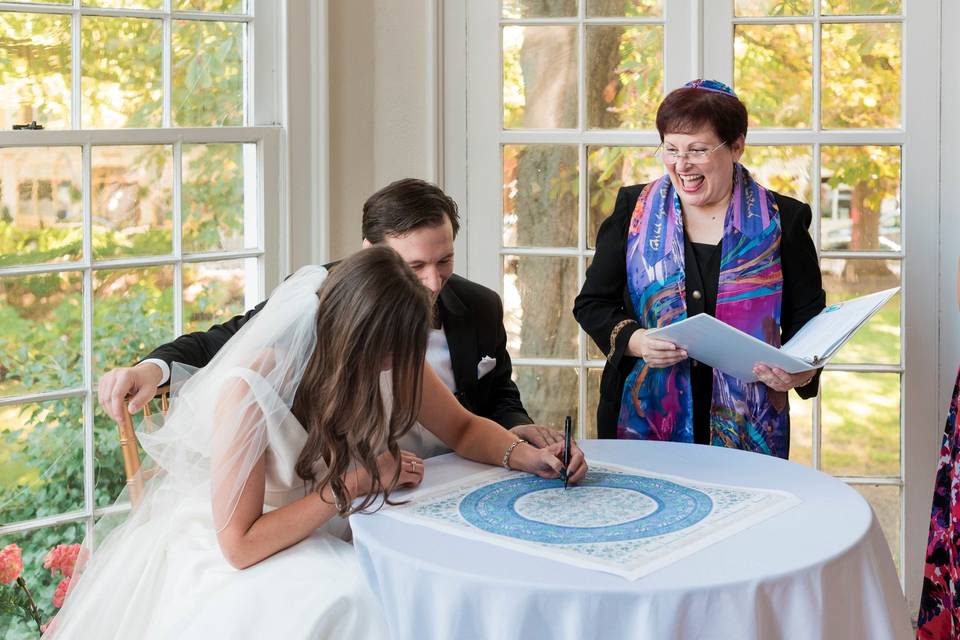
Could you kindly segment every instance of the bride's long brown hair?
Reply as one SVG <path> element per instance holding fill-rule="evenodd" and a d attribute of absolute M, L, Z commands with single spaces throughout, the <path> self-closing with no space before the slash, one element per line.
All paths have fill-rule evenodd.
<path fill-rule="evenodd" d="M 429 292 L 395 251 L 385 246 L 377 246 L 360 251 L 335 266 L 318 291 L 320 300 L 316 321 L 317 343 L 295 395 L 292 413 L 308 431 L 308 438 L 295 467 L 297 475 L 317 487 L 331 486 L 341 516 L 368 508 L 382 490 L 386 502 L 399 478 L 399 464 L 392 478 L 381 479 L 376 459 L 385 449 L 399 459 L 398 439 L 412 427 L 419 413 L 422 373 L 432 310 Z M 371 477 L 371 492 L 353 509 L 342 477 L 354 464 Z M 388 417 L 380 389 L 380 373 L 386 365 L 392 368 L 392 409 Z M 317 475 L 316 461 L 323 459 L 327 467 Z"/>

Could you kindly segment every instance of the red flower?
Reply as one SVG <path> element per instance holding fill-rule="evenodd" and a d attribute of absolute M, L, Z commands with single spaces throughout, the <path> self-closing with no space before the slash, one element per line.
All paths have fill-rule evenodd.
<path fill-rule="evenodd" d="M 59 544 L 54 547 L 46 554 L 43 565 L 46 568 L 51 570 L 51 576 L 55 575 L 56 571 L 60 571 L 66 578 L 72 577 L 81 549 L 81 545 L 76 543 L 69 545 Z"/>
<path fill-rule="evenodd" d="M 58 585 L 55 592 L 52 597 L 52 602 L 54 606 L 58 608 L 62 607 L 68 591 L 71 579 L 67 576 Z"/>
<path fill-rule="evenodd" d="M 17 544 L 9 544 L 0 551 L 0 582 L 7 584 L 14 582 L 19 576 L 23 569 L 21 550 Z"/>

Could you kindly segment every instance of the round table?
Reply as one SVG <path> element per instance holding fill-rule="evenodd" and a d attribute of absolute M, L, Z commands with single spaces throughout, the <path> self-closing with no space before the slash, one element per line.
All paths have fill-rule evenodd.
<path fill-rule="evenodd" d="M 604 462 L 706 482 L 787 491 L 801 499 L 802 503 L 635 581 L 489 544 L 376 514 L 351 516 L 354 542 L 366 578 L 382 604 L 393 639 L 543 638 L 547 640 L 600 638 L 711 639 L 912 639 L 907 608 L 889 550 L 872 510 L 860 494 L 842 482 L 815 470 L 768 456 L 717 447 L 675 443 L 606 440 L 580 442 L 588 461 Z M 434 487 L 489 467 L 448 454 L 427 460 L 423 488 Z"/>

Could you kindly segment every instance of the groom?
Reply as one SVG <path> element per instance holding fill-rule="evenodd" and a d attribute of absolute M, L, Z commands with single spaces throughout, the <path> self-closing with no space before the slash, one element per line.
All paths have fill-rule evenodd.
<path fill-rule="evenodd" d="M 495 421 L 535 446 L 542 447 L 559 440 L 560 436 L 547 428 L 534 424 L 524 408 L 517 388 L 511 378 L 512 366 L 507 352 L 501 300 L 494 291 L 454 274 L 454 240 L 460 225 L 456 203 L 435 185 L 416 179 L 403 179 L 390 184 L 372 195 L 364 204 L 362 222 L 363 245 L 386 244 L 393 248 L 410 266 L 433 295 L 435 303 L 435 318 L 428 345 L 427 360 L 462 405 L 473 413 Z M 178 362 L 197 367 L 205 366 L 232 336 L 264 306 L 262 302 L 252 310 L 206 331 L 184 335 L 156 349 L 134 367 L 113 369 L 104 375 L 97 386 L 100 403 L 113 419 L 119 420 L 129 394 L 128 410 L 134 414 L 169 380 L 171 363 Z M 417 429 L 407 435 L 414 440 L 401 444 L 424 458 L 448 450 L 429 432 Z"/>

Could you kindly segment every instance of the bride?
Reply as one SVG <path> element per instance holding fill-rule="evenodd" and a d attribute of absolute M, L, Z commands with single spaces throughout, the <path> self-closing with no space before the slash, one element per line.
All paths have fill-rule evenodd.
<path fill-rule="evenodd" d="M 554 478 L 559 475 L 561 443 L 540 450 L 520 442 L 504 429 L 463 409 L 424 361 L 431 309 L 428 293 L 400 257 L 387 247 L 372 247 L 342 261 L 330 275 L 321 267 L 305 267 L 281 285 L 261 312 L 211 362 L 183 384 L 163 424 L 153 430 L 142 425 L 138 436 L 153 468 L 140 505 L 114 529 L 105 517 L 94 530 L 99 546 L 73 584 L 64 605 L 44 636 L 54 638 L 383 638 L 388 635 L 374 596 L 366 587 L 348 539 L 347 516 L 388 503 L 393 489 L 420 484 L 424 463 L 396 443 L 417 421 L 462 456 Z M 570 470 L 573 481 L 583 477 L 587 467 L 579 457 Z"/>

